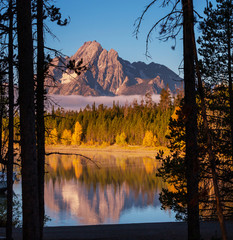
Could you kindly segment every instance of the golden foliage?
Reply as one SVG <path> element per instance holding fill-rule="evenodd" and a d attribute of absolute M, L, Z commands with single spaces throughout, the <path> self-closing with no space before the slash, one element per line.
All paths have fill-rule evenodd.
<path fill-rule="evenodd" d="M 155 135 L 153 135 L 152 131 L 146 131 L 145 136 L 143 140 L 143 146 L 150 147 L 154 147 L 157 141 L 157 139 Z"/>
<path fill-rule="evenodd" d="M 179 106 L 176 106 L 174 111 L 171 117 L 172 119 L 177 121 L 179 116 L 178 112 L 182 110 L 181 109 Z"/>
<path fill-rule="evenodd" d="M 121 145 L 122 146 L 127 145 L 126 139 L 126 135 L 123 131 L 121 134 L 116 136 L 116 144 Z"/>
<path fill-rule="evenodd" d="M 75 125 L 75 129 L 73 135 L 72 134 L 71 144 L 74 145 L 80 145 L 81 143 L 82 128 L 81 124 L 77 121 Z"/>
<path fill-rule="evenodd" d="M 110 142 L 103 141 L 101 145 L 101 147 L 104 147 L 102 148 L 110 146 Z"/>
<path fill-rule="evenodd" d="M 56 173 L 56 171 L 58 167 L 58 163 L 57 156 L 53 155 L 49 156 L 47 158 L 47 163 Z"/>
<path fill-rule="evenodd" d="M 154 159 L 146 157 L 143 158 L 143 163 L 145 167 L 145 169 L 147 173 L 147 174 L 151 174 L 154 170 Z"/>
<path fill-rule="evenodd" d="M 50 134 L 45 137 L 45 143 L 49 145 L 54 145 L 58 144 L 58 133 L 56 128 L 55 128 L 51 130 Z"/>
<path fill-rule="evenodd" d="M 2 142 L 6 144 L 8 143 L 8 138 L 7 140 L 8 137 L 6 133 L 6 131 L 2 131 Z"/>
<path fill-rule="evenodd" d="M 65 145 L 70 145 L 71 143 L 71 139 L 72 135 L 71 137 L 71 131 L 66 129 L 65 129 L 62 134 L 61 141 L 62 144 Z"/>
<path fill-rule="evenodd" d="M 121 158 L 117 157 L 116 160 L 116 165 L 122 169 L 124 172 L 125 170 L 127 165 L 126 164 L 127 158 Z"/>
<path fill-rule="evenodd" d="M 82 174 L 82 171 L 83 169 L 81 161 L 79 157 L 78 157 L 74 159 L 73 162 L 73 166 L 75 171 L 75 175 L 78 180 Z"/>
<path fill-rule="evenodd" d="M 63 155 L 61 157 L 61 162 L 63 167 L 66 171 L 71 169 L 72 167 L 72 161 L 70 157 L 71 156 Z"/>

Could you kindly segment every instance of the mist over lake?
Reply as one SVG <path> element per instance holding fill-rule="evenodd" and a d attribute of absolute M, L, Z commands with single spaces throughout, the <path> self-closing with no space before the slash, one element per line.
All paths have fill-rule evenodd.
<path fill-rule="evenodd" d="M 84 109 L 89 103 L 90 107 L 95 101 L 96 106 L 103 104 L 104 106 L 111 107 L 111 105 L 112 107 L 114 100 L 116 104 L 119 103 L 119 105 L 131 104 L 135 99 L 140 103 L 143 97 L 144 100 L 146 96 L 138 95 L 133 95 L 111 96 L 90 96 L 86 97 L 78 95 L 47 95 L 48 100 L 46 105 L 48 110 L 51 110 L 52 104 L 56 110 L 57 108 L 61 107 L 65 109 L 63 110 L 74 110 L 79 111 L 77 110 Z M 160 99 L 160 95 L 158 94 L 153 94 L 152 96 L 152 100 L 156 103 L 158 103 Z"/>

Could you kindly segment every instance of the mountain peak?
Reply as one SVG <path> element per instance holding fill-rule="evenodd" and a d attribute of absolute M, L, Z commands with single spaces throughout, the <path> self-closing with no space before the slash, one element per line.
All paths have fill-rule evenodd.
<path fill-rule="evenodd" d="M 92 60 L 98 56 L 103 50 L 102 46 L 98 42 L 94 41 L 87 41 L 89 42 L 85 42 L 82 47 L 80 47 L 76 53 L 71 57 L 71 59 L 80 60 L 82 58 L 86 63 L 90 62 L 94 62 Z"/>
<path fill-rule="evenodd" d="M 69 70 L 61 72 L 55 68 L 50 68 L 50 73 L 57 81 L 57 87 L 49 88 L 47 93 L 68 95 L 69 94 L 89 96 L 88 95 L 100 96 L 103 95 L 145 95 L 148 91 L 152 93 L 159 93 L 164 86 L 168 84 L 171 91 L 175 91 L 177 80 L 181 80 L 181 78 L 165 66 L 155 63 L 147 64 L 143 62 L 137 62 L 131 63 L 120 58 L 117 51 L 113 49 L 107 50 L 102 48 L 101 44 L 96 41 L 89 41 L 84 43 L 72 57 L 64 59 L 66 63 L 70 60 L 80 61 L 83 58 L 83 63 L 90 69 L 80 75 L 79 75 Z M 55 60 L 61 64 L 59 58 Z"/>
<path fill-rule="evenodd" d="M 118 52 L 116 50 L 112 49 L 110 49 L 109 52 L 110 55 L 117 55 L 118 57 Z"/>

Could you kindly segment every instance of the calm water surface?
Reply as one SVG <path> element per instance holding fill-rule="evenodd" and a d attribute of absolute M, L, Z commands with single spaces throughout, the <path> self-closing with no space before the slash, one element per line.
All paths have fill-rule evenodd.
<path fill-rule="evenodd" d="M 46 213 L 52 220 L 47 222 L 47 226 L 86 225 L 91 224 L 133 223 L 156 222 L 162 222 L 175 221 L 174 214 L 168 210 L 166 211 L 160 209 L 159 194 L 162 188 L 167 186 L 161 180 L 155 176 L 159 163 L 151 157 L 145 156 L 146 157 L 128 156 L 125 154 L 104 154 L 88 152 L 82 154 L 89 157 L 99 164 L 97 166 L 81 157 L 73 156 L 50 155 L 46 160 L 47 164 L 45 183 L 45 203 Z M 14 185 L 15 193 L 20 193 L 21 189 L 20 183 Z"/>

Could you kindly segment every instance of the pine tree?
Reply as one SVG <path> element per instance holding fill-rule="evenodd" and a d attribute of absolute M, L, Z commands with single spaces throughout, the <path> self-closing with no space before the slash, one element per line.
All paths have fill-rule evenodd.
<path fill-rule="evenodd" d="M 210 162 L 210 168 L 213 173 L 212 175 L 215 192 L 214 204 L 216 201 L 216 209 L 222 232 L 223 239 L 227 239 L 227 235 L 224 220 L 229 214 L 228 210 L 231 209 L 232 195 L 230 192 L 232 177 L 232 173 L 231 166 L 233 154 L 233 116 L 232 81 L 231 71 L 232 65 L 231 55 L 233 18 L 232 15 L 232 0 L 227 0 L 218 2 L 216 9 L 213 9 L 211 2 L 205 12 L 207 16 L 205 20 L 202 22 L 201 27 L 203 34 L 201 38 L 199 38 L 200 47 L 199 52 L 202 55 L 201 68 L 202 73 L 205 78 L 207 89 L 206 94 L 208 98 L 208 104 L 209 110 L 207 119 L 209 123 L 211 132 L 211 138 L 207 138 L 208 142 L 212 141 L 211 150 L 214 157 Z M 228 84 L 228 96 L 225 94 Z M 210 146 L 208 146 L 207 151 L 210 151 Z M 218 100 L 216 103 L 216 96 Z"/>
<path fill-rule="evenodd" d="M 36 151 L 36 141 L 35 126 L 34 85 L 33 58 L 32 22 L 31 11 L 31 0 L 16 0 L 17 20 L 18 47 L 19 71 L 19 95 L 20 117 L 20 140 L 22 164 L 22 188 L 23 210 L 23 239 L 27 240 L 31 239 L 38 240 L 40 236 L 38 189 L 38 169 Z"/>
<path fill-rule="evenodd" d="M 8 127 L 9 133 L 8 156 L 7 169 L 7 227 L 6 231 L 7 239 L 11 239 L 12 237 L 12 232 L 13 214 L 12 209 L 13 211 L 13 184 L 12 180 L 13 176 L 14 152 L 14 73 L 13 62 L 14 58 L 13 37 L 13 17 L 14 19 L 13 13 L 14 9 L 13 8 L 13 1 L 11 0 L 9 2 L 9 33 L 8 37 L 9 41 L 8 46 L 8 64 L 9 68 L 8 69 L 9 77 L 8 81 L 9 81 L 8 95 L 9 99 L 9 123 Z"/>
<path fill-rule="evenodd" d="M 194 31 L 194 13 L 193 0 L 181 0 L 169 1 L 161 0 L 161 6 L 165 7 L 171 6 L 171 11 L 162 18 L 156 21 L 151 28 L 147 35 L 146 42 L 146 52 L 148 55 L 148 45 L 150 41 L 150 37 L 153 31 L 156 27 L 161 26 L 160 31 L 160 39 L 166 41 L 170 39 L 176 40 L 176 38 L 180 31 L 183 30 L 183 34 L 184 78 L 184 95 L 185 104 L 184 113 L 186 116 L 185 126 L 186 136 L 186 164 L 187 191 L 188 215 L 188 240 L 200 240 L 199 207 L 198 198 L 199 164 L 197 154 L 198 151 L 197 146 L 197 110 L 196 99 L 195 76 L 194 56 L 195 42 L 193 33 Z M 138 36 L 140 27 L 144 18 L 144 16 L 152 6 L 160 1 L 153 0 L 148 4 L 138 20 L 135 31 L 136 37 Z M 181 9 L 179 9 L 179 4 L 181 4 Z"/>
<path fill-rule="evenodd" d="M 228 87 L 227 106 L 228 106 L 225 113 L 228 118 L 229 125 L 230 129 L 230 142 L 231 156 L 233 156 L 233 110 L 232 67 L 232 57 L 233 35 L 233 5 L 232 0 L 217 0 L 217 5 L 215 9 L 210 2 L 205 11 L 206 19 L 201 23 L 202 35 L 198 40 L 200 44 L 199 53 L 202 57 L 201 64 L 201 72 L 204 77 L 205 83 L 208 88 L 209 92 L 213 91 L 217 91 L 224 86 Z"/>
<path fill-rule="evenodd" d="M 171 104 L 172 106 L 171 100 L 171 96 L 170 91 L 168 87 L 167 85 L 167 87 L 162 89 L 160 95 L 160 99 L 159 106 L 161 109 L 161 111 L 165 111 L 170 108 Z"/>

